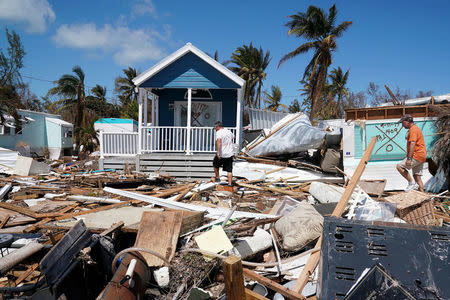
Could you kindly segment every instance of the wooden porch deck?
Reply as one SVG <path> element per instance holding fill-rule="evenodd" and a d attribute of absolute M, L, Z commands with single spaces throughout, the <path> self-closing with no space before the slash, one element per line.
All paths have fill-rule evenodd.
<path fill-rule="evenodd" d="M 147 172 L 149 173 L 158 172 L 172 176 L 178 179 L 195 180 L 207 180 L 214 176 L 212 161 L 215 153 L 193 153 L 193 155 L 186 155 L 183 153 L 147 153 L 130 157 L 110 157 L 100 158 L 99 167 L 105 169 L 111 168 L 119 170 L 123 170 L 126 168 L 133 169 L 140 172 Z"/>

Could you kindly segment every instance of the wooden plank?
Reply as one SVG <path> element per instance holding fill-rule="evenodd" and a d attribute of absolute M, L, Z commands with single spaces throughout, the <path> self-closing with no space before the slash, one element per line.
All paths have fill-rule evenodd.
<path fill-rule="evenodd" d="M 118 229 L 122 228 L 124 226 L 124 222 L 122 221 L 119 222 L 113 225 L 108 229 L 100 233 L 100 236 L 106 236 L 110 234 Z"/>
<path fill-rule="evenodd" d="M 281 171 L 287 168 L 285 167 L 279 167 L 281 168 L 277 168 L 270 171 L 265 171 L 266 176 L 267 175 Z"/>
<path fill-rule="evenodd" d="M 195 184 L 187 188 L 178 195 L 174 200 L 175 201 L 177 201 L 182 200 L 185 195 L 190 192 L 192 188 L 193 188 Z"/>
<path fill-rule="evenodd" d="M 142 215 L 138 233 L 136 238 L 135 247 L 147 248 L 160 254 L 169 261 L 173 258 L 175 252 L 183 217 L 183 213 L 179 211 L 169 211 L 157 212 L 145 211 Z M 160 266 L 164 265 L 164 261 L 157 257 L 147 252 L 141 252 L 141 253 L 149 267 L 156 266 Z"/>
<path fill-rule="evenodd" d="M 286 190 L 278 188 L 270 187 L 266 187 L 254 185 L 247 184 L 243 182 L 237 182 L 236 184 L 242 187 L 246 187 L 252 189 L 261 191 L 265 190 L 266 191 L 270 191 L 276 193 L 284 194 L 295 197 L 303 197 L 305 194 L 301 192 Z"/>
<path fill-rule="evenodd" d="M 18 285 L 24 280 L 38 268 L 39 264 L 37 263 L 36 263 L 32 265 L 16 279 L 15 284 L 16 287 Z"/>
<path fill-rule="evenodd" d="M 47 223 L 52 221 L 52 218 L 45 218 L 40 221 L 34 224 L 29 226 L 22 231 L 25 233 L 29 233 L 38 229 L 40 225 Z"/>
<path fill-rule="evenodd" d="M 37 194 L 24 194 L 20 195 L 13 195 L 12 198 L 14 201 L 20 201 L 28 199 L 34 199 L 39 198 L 39 195 Z"/>
<path fill-rule="evenodd" d="M 13 211 L 17 212 L 24 215 L 34 218 L 36 218 L 37 214 L 33 211 L 30 209 L 22 207 L 9 203 L 4 202 L 0 202 L 0 207 Z"/>
<path fill-rule="evenodd" d="M 191 184 L 189 184 L 181 185 L 176 187 L 163 190 L 160 191 L 160 193 L 153 191 L 149 193 L 145 192 L 140 192 L 145 195 L 149 195 L 154 197 L 163 198 L 170 196 L 172 196 L 176 193 L 181 192 L 188 188 L 193 188 L 191 187 L 195 186 L 195 183 Z"/>
<path fill-rule="evenodd" d="M 331 216 L 340 217 L 344 211 L 349 199 L 353 192 L 370 158 L 376 142 L 376 137 L 373 137 L 370 142 L 361 159 L 349 183 L 341 197 Z M 308 281 L 309 278 L 315 269 L 319 261 L 320 257 L 320 251 L 311 254 L 305 266 L 295 284 L 293 291 L 300 293 L 303 289 Z M 314 248 L 321 248 L 322 242 L 322 236 L 320 236 Z"/>
<path fill-rule="evenodd" d="M 400 102 L 392 92 L 387 85 L 384 85 L 386 89 L 391 97 L 394 104 L 395 105 L 401 105 L 401 103 Z"/>
<path fill-rule="evenodd" d="M 258 282 L 263 285 L 275 291 L 288 298 L 288 299 L 301 300 L 305 300 L 306 298 L 302 295 L 296 292 L 294 292 L 272 280 L 260 275 L 253 271 L 246 268 L 243 268 L 243 274 L 247 277 Z"/>
<path fill-rule="evenodd" d="M 4 227 L 9 220 L 11 216 L 9 215 L 10 214 L 6 215 L 3 219 L 0 224 L 0 229 Z"/>
<path fill-rule="evenodd" d="M 269 300 L 269 298 L 267 298 L 249 289 L 245 288 L 245 300 Z"/>
<path fill-rule="evenodd" d="M 242 269 L 242 263 L 240 258 L 236 256 L 230 256 L 223 260 L 222 267 L 225 279 L 225 287 L 227 299 L 232 300 L 240 300 L 245 299 L 245 294 L 244 281 Z"/>

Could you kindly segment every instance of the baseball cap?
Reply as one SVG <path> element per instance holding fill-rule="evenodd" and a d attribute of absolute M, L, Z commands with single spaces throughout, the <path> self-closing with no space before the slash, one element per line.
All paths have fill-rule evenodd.
<path fill-rule="evenodd" d="M 404 121 L 411 121 L 412 123 L 413 119 L 412 116 L 409 114 L 404 114 L 398 122 L 399 123 L 403 122 Z"/>

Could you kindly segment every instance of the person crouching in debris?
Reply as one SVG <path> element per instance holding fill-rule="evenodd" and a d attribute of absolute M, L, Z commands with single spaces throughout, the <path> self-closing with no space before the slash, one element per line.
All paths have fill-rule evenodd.
<path fill-rule="evenodd" d="M 423 165 L 426 160 L 426 148 L 423 135 L 419 127 L 413 122 L 413 118 L 409 114 L 405 114 L 399 121 L 405 129 L 408 129 L 408 133 L 406 137 L 407 141 L 407 156 L 397 165 L 397 169 L 404 178 L 408 180 L 408 184 L 405 191 L 410 191 L 418 188 L 422 192 L 424 191 L 423 187 L 423 183 L 421 178 L 423 167 Z M 409 172 L 410 169 L 412 169 L 415 182 L 413 181 Z"/>
<path fill-rule="evenodd" d="M 233 153 L 233 147 L 232 142 L 234 136 L 232 132 L 227 129 L 225 129 L 220 121 L 215 123 L 216 137 L 216 146 L 217 152 L 214 158 L 213 163 L 214 170 L 215 174 L 215 181 L 220 183 L 219 172 L 219 167 L 223 167 L 223 170 L 227 172 L 228 185 L 232 187 L 232 183 Z"/>

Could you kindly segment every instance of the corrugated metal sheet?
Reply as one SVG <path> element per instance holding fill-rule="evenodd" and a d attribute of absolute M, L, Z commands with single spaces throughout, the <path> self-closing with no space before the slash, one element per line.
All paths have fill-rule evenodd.
<path fill-rule="evenodd" d="M 290 114 L 288 113 L 278 112 L 249 108 L 250 128 L 252 130 L 257 130 L 266 128 L 270 128 L 276 123 L 286 116 Z"/>

